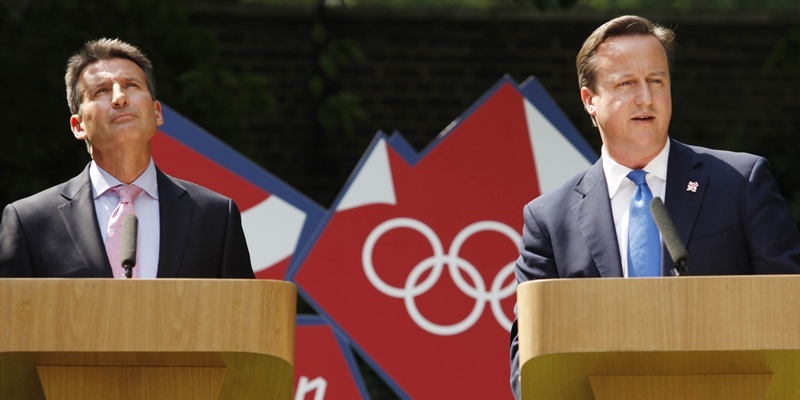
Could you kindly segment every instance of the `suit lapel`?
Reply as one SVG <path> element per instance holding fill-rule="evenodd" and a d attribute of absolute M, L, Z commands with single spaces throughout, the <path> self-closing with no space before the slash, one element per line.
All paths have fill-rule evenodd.
<path fill-rule="evenodd" d="M 176 278 L 181 264 L 191 228 L 191 223 L 193 207 L 185 188 L 157 168 L 157 177 L 159 197 L 160 232 L 159 258 L 157 278 Z"/>
<path fill-rule="evenodd" d="M 700 164 L 700 160 L 691 148 L 679 142 L 672 140 L 668 164 L 667 181 L 665 205 L 675 225 L 677 231 L 684 245 L 687 245 L 690 235 L 695 224 L 708 182 L 709 176 L 696 170 Z M 664 250 L 664 265 L 672 266 L 673 264 L 668 253 Z M 690 184 L 697 184 L 695 192 L 688 189 Z"/>
<path fill-rule="evenodd" d="M 621 277 L 622 273 L 619 249 L 608 193 L 607 185 L 602 167 L 602 161 L 598 161 L 589 169 L 576 186 L 574 190 L 584 197 L 575 206 L 572 211 L 585 241 L 588 245 L 589 251 L 601 277 Z"/>
<path fill-rule="evenodd" d="M 58 207 L 59 212 L 74 245 L 89 272 L 89 276 L 104 277 L 113 277 L 112 271 L 105 250 L 97 219 L 88 170 L 88 165 L 85 170 L 79 175 L 67 182 L 62 189 L 60 194 L 68 201 Z"/>

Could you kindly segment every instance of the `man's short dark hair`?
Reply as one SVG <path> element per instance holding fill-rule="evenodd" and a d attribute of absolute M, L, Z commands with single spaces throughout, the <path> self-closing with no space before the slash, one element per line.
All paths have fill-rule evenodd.
<path fill-rule="evenodd" d="M 579 87 L 586 87 L 593 91 L 596 91 L 596 51 L 601 44 L 614 37 L 638 35 L 651 35 L 658 39 L 666 53 L 669 67 L 671 71 L 674 55 L 674 43 L 675 33 L 670 29 L 639 16 L 622 16 L 611 20 L 600 26 L 586 39 L 576 58 L 576 64 L 578 75 Z"/>
<path fill-rule="evenodd" d="M 145 75 L 149 93 L 154 100 L 156 99 L 155 78 L 154 80 L 152 63 L 138 48 L 119 39 L 102 38 L 86 42 L 81 50 L 73 55 L 68 61 L 65 77 L 67 100 L 71 114 L 79 114 L 82 101 L 82 92 L 78 87 L 79 80 L 85 68 L 90 65 L 101 60 L 108 60 L 118 58 L 127 59 L 135 63 L 141 68 Z"/>

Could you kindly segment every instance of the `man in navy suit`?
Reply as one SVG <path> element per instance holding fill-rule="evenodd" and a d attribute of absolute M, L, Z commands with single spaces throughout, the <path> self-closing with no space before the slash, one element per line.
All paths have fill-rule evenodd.
<path fill-rule="evenodd" d="M 637 185 L 626 177 L 632 170 L 643 170 L 652 195 L 663 200 L 689 253 L 690 275 L 775 274 L 800 273 L 800 234 L 769 170 L 768 162 L 762 157 L 685 145 L 667 136 L 671 116 L 670 67 L 674 47 L 672 31 L 640 17 L 624 16 L 609 21 L 593 32 L 584 43 L 576 59 L 582 104 L 600 133 L 603 144 L 600 161 L 552 192 L 542 195 L 524 207 L 524 228 L 515 272 L 518 283 L 537 279 L 591 277 L 628 277 L 636 275 L 628 263 L 628 232 L 629 208 Z M 516 320 L 511 328 L 511 386 L 515 397 L 519 399 L 519 362 Z M 673 264 L 662 245 L 660 275 L 667 275 Z"/>
<path fill-rule="evenodd" d="M 80 175 L 64 183 L 9 205 L 4 209 L 0 226 L 0 277 L 112 277 L 112 267 L 105 246 L 108 241 L 114 211 L 120 203 L 119 186 L 134 185 L 138 194 L 132 202 L 139 226 L 135 275 L 144 278 L 254 278 L 239 211 L 232 200 L 195 184 L 170 177 L 155 167 L 151 155 L 151 141 L 163 119 L 160 103 L 156 100 L 152 64 L 136 47 L 117 39 L 100 39 L 89 42 L 69 60 L 65 77 L 68 103 L 71 111 L 70 126 L 75 138 L 85 141 L 92 160 Z"/>

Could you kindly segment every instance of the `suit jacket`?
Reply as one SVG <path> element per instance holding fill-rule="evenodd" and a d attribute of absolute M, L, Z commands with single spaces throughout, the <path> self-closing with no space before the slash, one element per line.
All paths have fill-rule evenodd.
<path fill-rule="evenodd" d="M 771 173 L 766 159 L 753 155 L 688 146 L 672 140 L 669 154 L 665 198 L 665 205 L 689 254 L 688 267 L 690 275 L 791 274 L 800 273 L 800 233 Z M 515 271 L 518 283 L 536 279 L 590 277 L 622 277 L 621 259 L 602 162 L 598 161 L 585 172 L 575 177 L 556 190 L 532 201 L 524 207 L 524 225 L 520 254 Z M 511 382 L 515 397 L 519 395 L 519 372 L 517 323 L 515 319 L 511 331 Z M 667 250 L 663 248 L 662 271 L 666 276 L 673 265 Z M 689 182 L 697 184 L 696 191 L 689 190 Z"/>
<path fill-rule="evenodd" d="M 88 166 L 81 174 L 66 182 L 6 206 L 0 224 L 0 277 L 112 277 L 112 270 L 106 254 L 97 220 L 89 175 Z M 237 206 L 232 200 L 195 184 L 170 177 L 157 169 L 160 217 L 160 242 L 157 278 L 253 278 L 254 276 Z"/>

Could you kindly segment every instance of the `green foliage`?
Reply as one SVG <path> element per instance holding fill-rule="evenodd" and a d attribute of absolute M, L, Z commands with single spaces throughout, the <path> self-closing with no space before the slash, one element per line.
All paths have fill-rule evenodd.
<path fill-rule="evenodd" d="M 366 59 L 357 42 L 351 39 L 339 39 L 328 42 L 318 56 L 318 66 L 327 79 L 331 79 L 336 78 L 339 74 L 341 68 L 348 67 L 363 63 Z"/>
<path fill-rule="evenodd" d="M 775 174 L 784 178 L 783 182 L 789 181 L 789 185 L 782 185 L 786 199 L 789 204 L 794 220 L 800 224 L 800 180 L 797 176 L 796 170 L 797 160 L 796 147 L 785 143 L 764 143 L 768 146 L 772 145 L 771 157 L 772 167 Z M 765 63 L 764 70 L 769 71 L 782 68 L 800 74 L 800 28 L 794 28 L 789 31 L 784 39 L 777 43 L 772 53 Z"/>
<path fill-rule="evenodd" d="M 768 69 L 776 68 L 782 66 L 788 66 L 800 70 L 800 28 L 796 28 L 791 30 L 783 40 L 777 44 L 771 56 L 767 61 L 765 67 Z"/>
<path fill-rule="evenodd" d="M 252 74 L 237 74 L 230 70 L 217 67 L 212 64 L 206 64 L 187 71 L 177 77 L 178 89 L 177 103 L 192 113 L 194 122 L 204 121 L 199 125 L 213 133 L 224 132 L 226 142 L 242 149 L 250 149 L 246 144 L 246 134 L 248 129 L 246 115 L 261 112 L 269 112 L 276 109 L 275 95 L 267 90 L 269 80 L 264 76 Z M 257 153 L 253 150 L 250 158 L 255 159 Z"/>
<path fill-rule="evenodd" d="M 352 92 L 339 92 L 324 99 L 319 108 L 318 113 L 318 118 L 320 123 L 327 132 L 331 132 L 340 129 L 351 135 L 355 132 L 355 123 L 359 120 L 366 118 L 366 114 L 360 106 L 360 98 Z"/>
<path fill-rule="evenodd" d="M 631 10 L 678 10 L 691 11 L 714 10 L 746 10 L 773 11 L 798 9 L 797 2 L 793 0 L 671 0 L 667 1 L 661 0 L 580 0 L 579 3 L 583 7 L 602 10 L 620 10 L 624 9 Z"/>
<path fill-rule="evenodd" d="M 531 4 L 535 5 L 538 9 L 546 11 L 548 10 L 565 9 L 569 9 L 577 4 L 578 0 L 514 0 L 514 3 L 519 4 Z"/>
<path fill-rule="evenodd" d="M 563 9 L 570 9 L 577 6 L 584 8 L 600 10 L 737 10 L 756 10 L 765 11 L 800 10 L 797 0 L 644 0 L 328 0 L 323 2 L 329 7 L 381 6 L 386 7 L 449 7 L 485 9 L 509 6 L 530 6 L 543 11 Z M 242 3 L 250 4 L 254 3 L 284 6 L 312 6 L 320 0 L 238 0 Z"/>
<path fill-rule="evenodd" d="M 353 137 L 355 133 L 355 123 L 359 120 L 366 118 L 366 114 L 360 105 L 360 98 L 355 93 L 339 90 L 339 80 L 343 69 L 364 63 L 366 58 L 357 41 L 347 38 L 332 38 L 326 25 L 327 21 L 327 14 L 324 6 L 319 6 L 315 18 L 315 22 L 310 33 L 311 40 L 317 47 L 316 62 L 316 72 L 309 81 L 309 90 L 315 100 L 317 121 L 328 137 L 335 138 L 339 132 L 349 137 Z"/>

